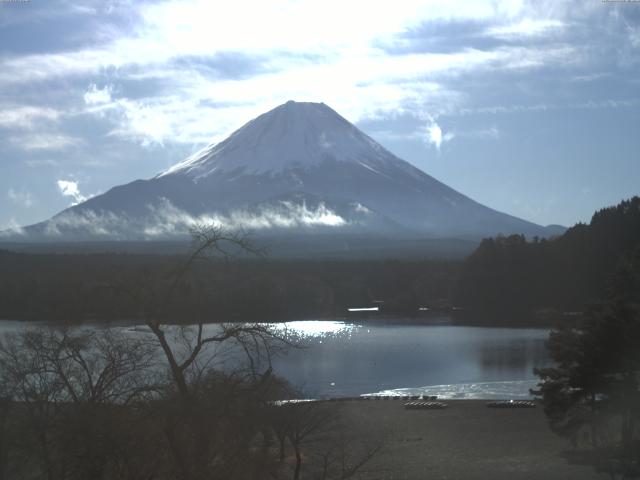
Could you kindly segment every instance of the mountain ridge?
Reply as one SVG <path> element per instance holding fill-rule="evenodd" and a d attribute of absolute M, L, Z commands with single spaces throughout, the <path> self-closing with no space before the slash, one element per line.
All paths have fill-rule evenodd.
<path fill-rule="evenodd" d="M 283 232 L 287 234 L 328 233 L 345 236 L 366 234 L 392 238 L 454 238 L 478 240 L 487 236 L 517 233 L 542 237 L 558 234 L 558 227 L 546 228 L 487 207 L 458 192 L 390 152 L 325 104 L 289 101 L 257 117 L 241 127 L 220 143 L 211 145 L 153 177 L 114 187 L 107 192 L 65 210 L 45 222 L 25 227 L 22 236 L 32 240 L 160 240 L 187 236 L 190 227 L 201 224 L 211 224 L 263 233 Z"/>

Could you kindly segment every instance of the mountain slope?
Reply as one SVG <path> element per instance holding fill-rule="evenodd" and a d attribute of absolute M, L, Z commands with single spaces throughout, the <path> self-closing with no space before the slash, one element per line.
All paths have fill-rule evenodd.
<path fill-rule="evenodd" d="M 163 239 L 184 236 L 192 225 L 204 223 L 220 224 L 230 228 L 244 228 L 259 233 L 330 233 L 336 235 L 368 234 L 391 238 L 454 238 L 477 239 L 490 235 L 517 233 L 544 236 L 556 232 L 481 205 L 395 156 L 324 104 L 288 102 L 249 122 L 219 144 L 210 146 L 154 177 L 116 187 L 101 195 L 66 210 L 47 221 L 24 229 L 29 238 L 86 240 L 107 239 L 126 240 Z"/>

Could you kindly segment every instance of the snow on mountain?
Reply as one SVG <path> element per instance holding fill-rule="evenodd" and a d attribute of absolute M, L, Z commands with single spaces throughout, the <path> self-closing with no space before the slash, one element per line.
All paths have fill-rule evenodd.
<path fill-rule="evenodd" d="M 251 230 L 255 232 L 382 236 L 386 238 L 458 238 L 473 239 L 500 234 L 520 233 L 544 236 L 549 233 L 545 228 L 488 208 L 470 199 L 395 156 L 324 104 L 294 102 L 290 101 L 252 120 L 220 143 L 208 147 L 152 178 L 119 186 L 64 211 L 47 221 L 25 228 L 22 236 L 38 239 L 71 240 L 114 239 L 122 240 L 161 239 L 185 236 L 191 226 L 204 223 Z"/>
<path fill-rule="evenodd" d="M 249 122 L 217 145 L 211 145 L 162 173 L 158 177 L 177 174 L 187 176 L 197 181 L 216 173 L 230 171 L 241 168 L 244 174 L 281 173 L 289 169 L 319 165 L 323 160 L 330 158 L 337 161 L 354 162 L 375 172 L 376 165 L 397 162 L 396 158 L 364 133 L 323 103 L 307 103 L 289 101 Z"/>

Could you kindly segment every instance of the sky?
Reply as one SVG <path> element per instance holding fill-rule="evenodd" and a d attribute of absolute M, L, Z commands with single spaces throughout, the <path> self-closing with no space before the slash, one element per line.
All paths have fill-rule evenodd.
<path fill-rule="evenodd" d="M 27 225 L 49 218 L 65 208 L 124 183 L 156 175 L 207 144 L 218 142 L 249 120 L 289 100 L 324 102 L 401 158 L 482 204 L 539 224 L 571 224 L 588 221 L 595 210 L 640 193 L 640 1 L 563 0 L 397 0 L 390 2 L 327 0 L 140 1 L 114 0 L 60 2 L 53 0 L 0 0 L 0 229 Z"/>

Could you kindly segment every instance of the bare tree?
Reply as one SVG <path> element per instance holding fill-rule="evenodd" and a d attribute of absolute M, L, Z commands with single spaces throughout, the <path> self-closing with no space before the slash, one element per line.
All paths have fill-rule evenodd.
<path fill-rule="evenodd" d="M 263 431 L 264 422 L 256 412 L 262 411 L 267 399 L 264 394 L 272 380 L 271 357 L 274 352 L 287 345 L 286 337 L 268 325 L 257 323 L 209 323 L 199 305 L 207 302 L 211 286 L 207 274 L 210 270 L 201 267 L 209 262 L 218 261 L 227 262 L 235 256 L 244 254 L 259 255 L 263 253 L 251 245 L 246 234 L 229 232 L 218 227 L 200 226 L 192 230 L 193 244 L 190 252 L 180 263 L 161 278 L 143 277 L 137 288 L 114 286 L 139 307 L 144 322 L 155 338 L 164 357 L 175 392 L 167 392 L 164 404 L 162 429 L 174 466 L 174 476 L 187 480 L 203 478 L 239 478 L 239 469 L 245 466 L 252 441 Z M 219 361 L 223 357 L 231 360 L 232 368 L 226 372 Z M 189 296 L 189 311 L 180 312 L 180 305 L 185 306 L 184 296 Z"/>
<path fill-rule="evenodd" d="M 120 284 L 110 286 L 127 296 L 138 305 L 144 322 L 156 338 L 166 360 L 171 376 L 180 395 L 184 398 L 189 397 L 189 380 L 204 370 L 203 366 L 202 356 L 207 347 L 214 349 L 223 344 L 231 344 L 241 350 L 254 373 L 261 364 L 260 360 L 266 360 L 267 369 L 270 365 L 270 354 L 281 345 L 287 344 L 284 334 L 277 334 L 272 327 L 258 323 L 219 323 L 211 326 L 197 309 L 186 315 L 178 313 L 172 318 L 178 294 L 188 291 L 192 293 L 192 301 L 196 304 L 206 296 L 207 283 L 199 267 L 202 263 L 221 260 L 226 262 L 240 254 L 263 255 L 262 250 L 253 247 L 246 233 L 229 232 L 217 226 L 201 225 L 191 229 L 193 241 L 190 253 L 160 281 L 146 277 L 134 288 Z M 207 368 L 212 358 L 208 358 L 204 363 Z"/>
<path fill-rule="evenodd" d="M 50 329 L 34 329 L 7 336 L 0 341 L 0 381 L 6 390 L 6 400 L 13 411 L 12 417 L 19 419 L 21 428 L 17 435 L 14 457 L 35 458 L 38 462 L 30 462 L 23 467 L 32 473 L 37 473 L 51 480 L 65 478 L 103 478 L 114 458 L 122 432 L 115 428 L 124 408 L 128 408 L 134 401 L 146 399 L 157 387 L 152 383 L 154 354 L 147 342 L 110 331 L 57 331 Z"/>

